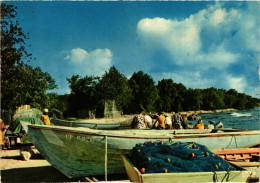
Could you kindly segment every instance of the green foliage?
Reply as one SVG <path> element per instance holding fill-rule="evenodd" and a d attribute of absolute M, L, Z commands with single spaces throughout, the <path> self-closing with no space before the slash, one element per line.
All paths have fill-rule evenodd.
<path fill-rule="evenodd" d="M 203 90 L 202 95 L 203 96 L 202 100 L 203 106 L 202 104 L 202 109 L 209 110 L 220 109 L 224 108 L 225 104 L 224 103 L 224 97 L 223 92 L 215 88 L 211 87 L 212 88 L 205 89 Z"/>
<path fill-rule="evenodd" d="M 109 71 L 104 74 L 101 79 L 98 85 L 98 90 L 97 92 L 102 105 L 103 105 L 106 100 L 115 100 L 118 109 L 125 109 L 127 105 L 128 106 L 130 101 L 132 98 L 132 91 L 129 87 L 127 78 L 118 71 L 113 65 L 109 70 Z"/>
<path fill-rule="evenodd" d="M 159 96 L 157 101 L 156 102 L 156 107 L 158 111 L 171 112 L 175 110 L 175 100 L 177 100 L 178 95 L 177 90 L 174 83 L 172 79 L 164 79 L 160 81 L 159 80 L 157 87 Z"/>
<path fill-rule="evenodd" d="M 96 96 L 97 90 L 97 83 L 99 82 L 99 78 L 98 77 L 90 76 L 86 76 L 82 78 L 81 77 L 77 75 L 73 75 L 70 79 L 67 78 L 68 83 L 69 81 L 69 86 L 71 90 L 71 93 L 68 98 L 68 105 L 69 115 L 72 116 L 78 116 L 77 112 L 80 110 L 84 109 L 91 110 L 95 109 L 97 106 L 97 94 Z"/>
<path fill-rule="evenodd" d="M 46 91 L 56 88 L 55 82 L 48 73 L 42 72 L 40 68 L 33 68 L 27 64 L 32 58 L 30 54 L 25 50 L 29 45 L 26 44 L 27 35 L 23 31 L 19 26 L 19 22 L 14 20 L 17 14 L 16 9 L 18 8 L 11 5 L 1 4 L 1 70 L 1 90 L 2 94 L 1 103 L 3 109 L 14 109 L 18 106 L 25 104 L 29 104 L 33 107 L 41 108 L 45 106 L 48 99 L 46 96 Z"/>
<path fill-rule="evenodd" d="M 200 90 L 196 89 L 188 89 L 185 94 L 185 98 L 184 107 L 183 105 L 185 111 L 199 110 L 201 109 L 202 101 L 202 92 L 201 94 Z"/>
<path fill-rule="evenodd" d="M 137 113 L 141 111 L 142 110 L 146 110 L 147 112 L 154 111 L 156 110 L 155 105 L 155 101 L 157 100 L 158 96 L 158 91 L 154 83 L 153 79 L 149 75 L 144 73 L 143 71 L 139 71 L 139 72 L 133 74 L 131 78 L 129 80 L 129 85 L 132 90 L 133 99 L 131 101 L 131 105 L 129 106 L 129 110 L 133 113 Z"/>
<path fill-rule="evenodd" d="M 101 117 L 103 113 L 105 101 L 110 100 L 115 100 L 118 109 L 124 109 L 128 106 L 132 96 L 131 94 L 131 90 L 128 85 L 128 79 L 120 73 L 118 71 L 115 67 L 111 67 L 108 72 L 105 72 L 101 79 L 97 77 L 90 76 L 85 76 L 84 78 L 80 78 L 80 76 L 74 76 L 66 80 L 69 82 L 69 86 L 71 90 L 71 93 L 69 97 L 69 107 L 70 115 L 78 116 L 77 112 L 82 109 L 91 110 L 97 110 L 97 112 Z"/>
<path fill-rule="evenodd" d="M 141 111 L 153 112 L 154 111 L 158 112 L 163 111 L 165 112 L 197 110 L 213 110 L 227 108 L 245 109 L 254 107 L 259 104 L 258 99 L 252 97 L 245 94 L 242 94 L 233 89 L 227 91 L 223 89 L 210 88 L 204 89 L 187 89 L 182 83 L 174 83 L 172 79 L 162 79 L 155 87 L 153 79 L 142 71 L 133 74 L 128 81 L 115 67 L 111 67 L 107 73 L 106 71 L 100 80 L 98 77 L 88 76 L 82 78 L 79 76 L 73 76 L 69 79 L 67 79 L 70 85 L 71 93 L 68 97 L 68 111 L 70 116 L 77 116 L 77 112 L 82 109 L 96 109 L 100 118 L 104 111 L 104 102 L 108 100 L 115 100 L 117 105 L 118 109 L 123 109 L 124 114 L 135 114 Z"/>

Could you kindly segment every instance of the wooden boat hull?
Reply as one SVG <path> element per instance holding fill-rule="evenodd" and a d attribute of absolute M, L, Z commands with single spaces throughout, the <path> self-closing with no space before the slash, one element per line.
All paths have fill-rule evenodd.
<path fill-rule="evenodd" d="M 217 150 L 213 151 L 213 152 L 221 157 L 225 160 L 227 161 L 231 161 L 238 162 L 238 164 L 245 166 L 243 167 L 252 166 L 260 166 L 259 158 L 260 152 L 260 148 L 246 148 L 242 149 L 233 149 Z M 257 159 L 257 162 L 252 161 L 250 160 L 254 160 L 254 158 Z"/>
<path fill-rule="evenodd" d="M 213 152 L 221 157 L 225 160 L 229 162 L 252 172 L 249 178 L 250 183 L 251 182 L 255 182 L 259 181 L 260 165 L 259 158 L 260 152 L 260 148 L 245 148 L 241 149 L 231 149 L 217 150 L 213 151 Z"/>
<path fill-rule="evenodd" d="M 107 135 L 107 155 L 108 159 L 107 166 L 107 173 L 124 173 L 125 171 L 123 163 L 120 156 L 123 153 L 128 154 L 137 143 L 143 143 L 149 141 L 166 141 L 195 142 L 207 146 L 210 150 L 240 147 L 238 148 L 248 147 L 259 144 L 260 131 L 244 132 L 215 133 L 199 134 L 187 134 L 173 135 L 173 130 L 99 130 L 84 128 L 63 127 L 51 126 L 29 125 L 28 128 L 28 133 L 31 139 L 41 154 L 51 164 L 65 175 L 69 177 L 78 177 L 92 175 L 102 175 L 105 171 L 104 165 L 105 143 L 105 138 Z"/>
<path fill-rule="evenodd" d="M 212 172 L 194 172 L 172 173 L 153 173 L 141 174 L 141 173 L 124 154 L 122 157 L 128 177 L 130 178 L 131 182 L 148 183 L 155 183 L 159 182 L 170 183 L 175 182 L 173 183 L 194 182 L 200 182 L 198 183 L 205 182 L 245 182 L 248 178 L 251 172 L 246 170 L 239 167 L 236 167 L 237 171 L 224 172 L 226 171 Z"/>
<path fill-rule="evenodd" d="M 120 125 L 120 123 L 118 122 L 111 122 L 111 120 L 107 122 L 106 123 L 104 119 L 103 122 L 99 122 L 102 120 L 93 120 L 88 122 L 74 121 L 70 121 L 58 119 L 52 119 L 51 122 L 55 125 L 61 126 L 76 127 L 85 127 L 93 129 L 118 129 Z"/>

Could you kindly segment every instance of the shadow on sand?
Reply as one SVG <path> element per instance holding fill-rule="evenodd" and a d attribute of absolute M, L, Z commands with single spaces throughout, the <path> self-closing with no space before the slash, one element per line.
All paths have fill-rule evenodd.
<path fill-rule="evenodd" d="M 18 156 L 5 156 L 0 158 L 3 159 L 9 159 L 20 160 L 24 160 L 24 158 L 20 155 L 16 155 Z M 36 154 L 32 155 L 33 156 L 29 159 L 32 160 L 44 160 L 44 157 L 39 154 Z"/>
<path fill-rule="evenodd" d="M 60 172 L 53 167 L 49 166 L 45 166 L 43 167 L 21 168 L 20 168 L 4 170 L 1 171 L 1 181 L 4 182 L 77 182 L 80 180 L 75 178 L 71 179 L 65 176 Z"/>
<path fill-rule="evenodd" d="M 42 167 L 21 168 L 20 168 L 4 170 L 1 171 L 1 182 L 75 182 L 84 181 L 83 177 L 79 178 L 69 178 L 64 175 L 53 167 L 51 166 L 44 166 Z M 108 175 L 108 181 L 124 180 L 128 179 L 127 175 L 125 174 L 111 174 L 113 175 Z M 99 175 L 101 176 L 93 176 L 100 181 L 104 181 L 104 175 Z M 92 175 L 88 177 L 92 178 Z"/>

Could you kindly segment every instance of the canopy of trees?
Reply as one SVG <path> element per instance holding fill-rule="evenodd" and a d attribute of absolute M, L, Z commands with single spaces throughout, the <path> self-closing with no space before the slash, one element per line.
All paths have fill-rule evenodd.
<path fill-rule="evenodd" d="M 197 110 L 212 110 L 228 108 L 247 109 L 257 106 L 259 104 L 257 99 L 245 94 L 239 93 L 234 89 L 226 90 L 213 88 L 213 87 L 205 89 L 187 89 L 182 83 L 176 83 L 171 79 L 161 79 L 156 86 L 152 77 L 142 71 L 136 72 L 128 79 L 123 75 L 113 66 L 101 78 L 90 76 L 86 76 L 82 78 L 78 76 L 72 76 L 71 78 L 67 79 L 70 85 L 71 93 L 69 96 L 69 107 L 70 115 L 74 115 L 77 116 L 77 111 L 84 109 L 91 110 L 95 109 L 100 110 L 97 116 L 101 117 L 104 109 L 104 102 L 107 100 L 115 100 L 118 108 L 119 109 L 123 110 L 124 114 L 135 114 L 141 111 L 154 112 L 158 112 L 162 111 L 167 112 Z"/>
<path fill-rule="evenodd" d="M 18 106 L 25 104 L 29 104 L 33 107 L 41 108 L 46 107 L 49 99 L 50 99 L 46 93 L 47 89 L 48 90 L 54 89 L 56 87 L 55 82 L 48 73 L 42 72 L 40 68 L 34 68 L 26 64 L 32 59 L 32 55 L 26 51 L 26 47 L 30 47 L 25 43 L 28 38 L 28 34 L 24 33 L 22 29 L 19 25 L 19 22 L 15 20 L 17 14 L 16 9 L 18 8 L 12 5 L 7 5 L 1 2 L 1 105 L 2 109 L 14 109 Z"/>
<path fill-rule="evenodd" d="M 131 113 L 139 113 L 143 110 L 148 111 L 155 111 L 155 107 L 154 104 L 158 97 L 158 92 L 153 80 L 149 75 L 144 73 L 143 71 L 139 71 L 139 72 L 133 74 L 131 78 L 129 80 L 129 87 L 131 88 L 132 92 L 132 98 L 130 106 L 128 108 Z"/>
<path fill-rule="evenodd" d="M 105 72 L 105 73 L 102 77 L 97 86 L 97 92 L 99 100 L 99 105 L 103 106 L 103 103 L 107 100 L 115 100 L 116 104 L 117 104 L 117 108 L 122 110 L 126 109 L 129 105 L 132 98 L 132 91 L 129 86 L 127 78 L 123 75 L 122 75 L 114 66 L 110 68 L 108 72 Z"/>

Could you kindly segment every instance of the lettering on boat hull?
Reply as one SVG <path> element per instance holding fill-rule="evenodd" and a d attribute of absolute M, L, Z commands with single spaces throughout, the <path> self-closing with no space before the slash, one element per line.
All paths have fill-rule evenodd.
<path fill-rule="evenodd" d="M 70 134 L 66 134 L 65 136 L 66 140 L 76 140 L 84 142 L 88 142 L 92 141 L 92 138 L 91 137 L 76 135 Z"/>

